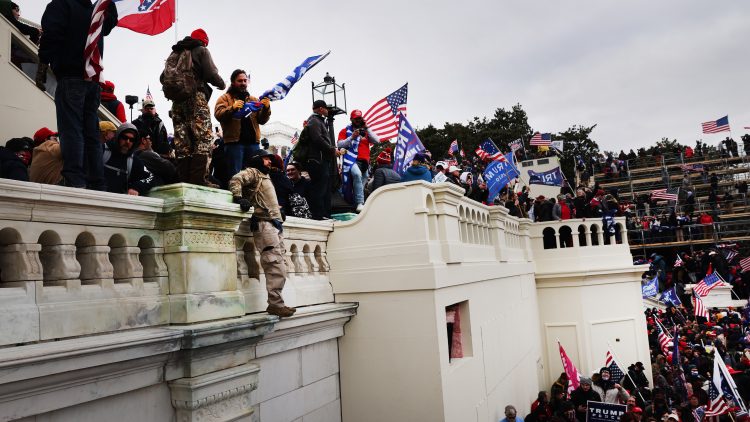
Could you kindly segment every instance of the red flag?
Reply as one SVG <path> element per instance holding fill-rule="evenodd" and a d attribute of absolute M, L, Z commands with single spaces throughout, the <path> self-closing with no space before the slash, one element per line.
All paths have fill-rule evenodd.
<path fill-rule="evenodd" d="M 568 356 L 559 341 L 558 342 L 559 350 L 561 358 L 564 371 L 567 375 L 570 383 L 569 386 L 569 392 L 576 389 L 580 384 L 580 378 L 577 369 Z"/>

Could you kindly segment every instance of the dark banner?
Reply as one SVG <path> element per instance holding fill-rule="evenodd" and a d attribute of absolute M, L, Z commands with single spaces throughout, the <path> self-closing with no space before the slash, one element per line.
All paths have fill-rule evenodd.
<path fill-rule="evenodd" d="M 620 420 L 621 416 L 628 410 L 626 405 L 604 403 L 588 401 L 587 404 L 587 415 L 586 422 L 616 422 Z"/>

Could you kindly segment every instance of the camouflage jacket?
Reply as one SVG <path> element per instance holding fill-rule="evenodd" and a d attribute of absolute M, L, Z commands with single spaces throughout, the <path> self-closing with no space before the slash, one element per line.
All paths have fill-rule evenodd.
<path fill-rule="evenodd" d="M 274 187 L 269 176 L 254 168 L 247 168 L 234 175 L 229 182 L 229 189 L 234 196 L 241 196 L 249 201 L 254 208 L 254 216 L 262 220 L 270 220 L 275 219 L 282 220 L 282 216 L 280 210 Z"/>

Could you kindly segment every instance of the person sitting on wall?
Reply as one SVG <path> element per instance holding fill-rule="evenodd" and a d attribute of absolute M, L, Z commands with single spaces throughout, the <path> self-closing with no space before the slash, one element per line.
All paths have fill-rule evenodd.
<path fill-rule="evenodd" d="M 57 133 L 45 127 L 37 131 L 34 136 L 34 142 L 35 146 L 32 157 L 33 157 L 29 170 L 30 181 L 36 183 L 51 184 L 56 185 L 62 183 L 62 177 L 61 173 L 63 165 L 62 154 Z"/>
<path fill-rule="evenodd" d="M 147 170 L 143 162 L 133 154 L 140 144 L 140 138 L 137 128 L 131 123 L 125 123 L 119 127 L 114 139 L 106 143 L 102 159 L 104 167 L 104 172 L 108 192 L 121 193 L 136 196 L 145 195 L 154 186 L 155 180 L 153 174 Z"/>
<path fill-rule="evenodd" d="M 33 141 L 29 138 L 14 138 L 6 142 L 6 146 L 0 148 L 0 178 L 22 181 L 29 181 L 28 171 L 27 167 L 31 160 L 31 145 Z"/>

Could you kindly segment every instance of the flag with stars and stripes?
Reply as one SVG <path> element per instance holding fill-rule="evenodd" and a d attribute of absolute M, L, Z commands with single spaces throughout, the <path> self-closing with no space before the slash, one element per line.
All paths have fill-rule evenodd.
<path fill-rule="evenodd" d="M 456 139 L 454 139 L 449 146 L 448 154 L 452 157 L 455 153 L 459 151 L 459 147 L 458 142 Z"/>
<path fill-rule="evenodd" d="M 542 133 L 536 132 L 532 137 L 530 141 L 530 145 L 539 146 L 550 146 L 552 141 L 550 133 Z"/>
<path fill-rule="evenodd" d="M 705 276 L 700 282 L 693 286 L 693 291 L 697 293 L 701 297 L 707 296 L 712 289 L 718 286 L 724 285 L 722 280 L 718 273 L 715 271 L 710 274 Z"/>
<path fill-rule="evenodd" d="M 670 356 L 670 349 L 673 344 L 672 338 L 666 333 L 666 331 L 658 321 L 656 323 L 657 332 L 658 336 L 657 337 L 660 348 L 662 352 L 665 356 Z"/>
<path fill-rule="evenodd" d="M 728 120 L 728 116 L 725 116 L 717 120 L 702 123 L 702 133 L 706 134 L 717 133 L 725 131 L 730 131 L 729 121 Z"/>
<path fill-rule="evenodd" d="M 299 139 L 299 135 L 298 131 L 295 131 L 295 132 L 291 139 L 290 138 L 291 145 L 295 145 Z"/>
<path fill-rule="evenodd" d="M 724 256 L 727 261 L 727 262 L 731 264 L 731 262 L 738 254 L 739 253 L 733 250 L 724 248 L 725 249 L 721 249 L 721 252 Z"/>
<path fill-rule="evenodd" d="M 693 289 L 694 309 L 694 315 L 697 317 L 703 317 L 707 319 L 709 318 L 708 310 L 705 307 L 703 303 L 699 294 Z"/>
<path fill-rule="evenodd" d="M 619 384 L 623 378 L 624 378 L 625 374 L 615 360 L 613 354 L 608 350 L 606 354 L 605 367 L 609 368 L 610 378 L 611 380 Z"/>
<path fill-rule="evenodd" d="M 684 261 L 683 261 L 678 253 L 675 260 L 673 267 L 676 268 L 683 267 L 684 265 Z"/>
<path fill-rule="evenodd" d="M 745 272 L 750 271 L 750 257 L 749 257 L 741 259 L 739 263 L 739 264 L 743 272 Z"/>
<path fill-rule="evenodd" d="M 330 53 L 330 51 L 320 55 L 311 56 L 306 59 L 298 66 L 282 81 L 278 83 L 272 88 L 261 94 L 260 98 L 267 98 L 271 101 L 280 100 L 286 97 L 286 96 L 291 89 L 304 75 L 308 71 L 327 57 Z"/>
<path fill-rule="evenodd" d="M 150 91 L 150 87 L 147 87 L 147 91 L 145 96 L 144 101 L 150 101 L 154 102 L 153 97 Z"/>
<path fill-rule="evenodd" d="M 678 199 L 679 187 L 673 187 L 675 188 L 664 189 L 660 189 L 652 190 L 651 195 L 651 199 L 661 199 L 675 201 Z"/>
<path fill-rule="evenodd" d="M 708 391 L 709 397 L 709 401 L 705 415 L 708 416 L 716 416 L 725 414 L 729 412 L 729 407 L 724 396 L 724 392 L 722 387 L 723 381 L 721 370 L 719 364 L 720 357 L 719 353 L 715 353 L 714 355 L 713 376 L 709 383 L 709 387 Z"/>
<path fill-rule="evenodd" d="M 406 116 L 408 87 L 408 83 L 397 90 L 377 102 L 364 113 L 363 117 L 368 127 L 383 141 L 389 140 L 399 135 L 399 116 L 402 115 Z"/>
<path fill-rule="evenodd" d="M 491 139 L 487 139 L 480 144 L 475 151 L 476 155 L 481 159 L 485 161 L 506 161 L 505 157 Z"/>
<path fill-rule="evenodd" d="M 101 74 L 103 70 L 102 59 L 100 48 L 100 44 L 104 22 L 111 0 L 99 0 L 94 4 L 92 16 L 85 45 L 84 54 L 84 66 L 85 80 L 97 82 L 101 82 L 103 79 Z"/>

